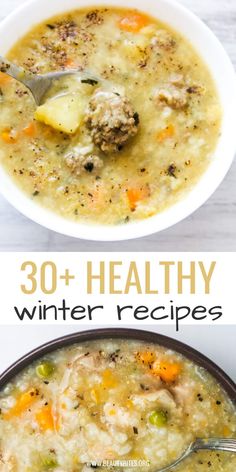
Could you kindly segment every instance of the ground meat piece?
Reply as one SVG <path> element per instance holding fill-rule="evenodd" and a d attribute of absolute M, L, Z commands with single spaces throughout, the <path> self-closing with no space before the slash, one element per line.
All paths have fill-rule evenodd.
<path fill-rule="evenodd" d="M 185 108 L 187 105 L 188 100 L 186 92 L 186 90 L 182 88 L 177 87 L 174 85 L 169 85 L 168 87 L 159 89 L 157 92 L 156 97 L 158 101 L 167 105 L 176 110 Z"/>
<path fill-rule="evenodd" d="M 108 92 L 97 90 L 92 97 L 89 104 L 85 120 L 88 129 L 90 130 L 93 141 L 102 151 L 107 153 L 121 150 L 128 140 L 136 135 L 138 131 L 139 120 L 137 120 L 137 116 L 129 100 L 125 97 L 113 92 Z"/>
<path fill-rule="evenodd" d="M 99 10 L 93 10 L 86 15 L 86 19 L 89 25 L 89 26 L 96 25 L 100 25 L 104 22 L 104 18 L 103 17 L 100 13 Z"/>
<path fill-rule="evenodd" d="M 174 39 L 167 31 L 163 30 L 159 30 L 155 35 L 152 40 L 151 44 L 152 48 L 158 47 L 159 48 L 169 52 L 173 51 L 176 47 L 176 42 Z"/>
<path fill-rule="evenodd" d="M 58 45 L 56 41 L 49 41 L 47 37 L 42 37 L 40 46 L 43 52 L 44 53 L 48 56 L 54 68 L 59 67 L 59 68 L 64 67 L 67 60 L 68 59 L 66 50 L 60 45 Z"/>
<path fill-rule="evenodd" d="M 65 155 L 65 161 L 67 165 L 72 171 L 74 173 L 79 176 L 81 173 L 86 172 L 91 173 L 102 168 L 103 166 L 103 161 L 97 156 L 89 152 L 90 145 L 89 147 L 78 147 L 71 151 Z"/>
<path fill-rule="evenodd" d="M 58 34 L 60 38 L 63 42 L 67 40 L 68 39 L 75 39 L 77 35 L 78 31 L 78 27 L 77 24 L 73 21 L 65 21 L 67 22 L 62 22 L 57 24 L 56 29 L 57 27 Z"/>

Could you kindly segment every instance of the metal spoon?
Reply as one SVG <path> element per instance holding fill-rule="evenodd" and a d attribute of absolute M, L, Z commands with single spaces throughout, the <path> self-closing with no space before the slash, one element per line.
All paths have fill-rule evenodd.
<path fill-rule="evenodd" d="M 44 96 L 53 85 L 53 81 L 60 78 L 60 77 L 72 75 L 77 75 L 83 79 L 96 83 L 102 82 L 104 80 L 92 74 L 88 71 L 83 71 L 75 69 L 68 70 L 49 73 L 40 75 L 40 74 L 37 75 L 30 72 L 21 67 L 19 67 L 0 56 L 0 71 L 7 74 L 23 84 L 29 89 L 32 94 L 37 105 L 40 105 Z"/>
<path fill-rule="evenodd" d="M 166 472 L 171 470 L 181 463 L 184 460 L 192 453 L 201 450 L 206 450 L 223 451 L 227 452 L 236 453 L 236 439 L 231 438 L 229 439 L 210 438 L 208 439 L 198 439 L 190 444 L 188 447 L 180 457 L 180 458 L 168 466 L 161 469 L 156 470 L 156 472 Z"/>

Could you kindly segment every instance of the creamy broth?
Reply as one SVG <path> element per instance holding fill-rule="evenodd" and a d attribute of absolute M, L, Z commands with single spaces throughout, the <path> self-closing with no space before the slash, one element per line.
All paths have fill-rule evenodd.
<path fill-rule="evenodd" d="M 187 40 L 168 26 L 139 12 L 122 9 L 101 8 L 94 10 L 79 10 L 53 18 L 34 28 L 16 44 L 9 54 L 9 59 L 35 73 L 71 68 L 79 68 L 103 79 L 101 83 L 81 83 L 77 77 L 68 77 L 57 82 L 48 95 L 46 103 L 53 104 L 50 110 L 42 110 L 35 115 L 35 103 L 25 88 L 2 74 L 0 78 L 1 98 L 0 131 L 0 144 L 1 162 L 23 191 L 36 202 L 53 211 L 75 221 L 102 224 L 119 224 L 142 219 L 155 215 L 184 198 L 198 181 L 211 161 L 219 137 L 221 120 L 221 109 L 217 92 L 208 68 Z M 80 123 L 76 131 L 69 127 L 66 132 L 60 120 L 77 113 L 74 100 L 78 100 Z M 73 98 L 67 111 L 60 113 L 64 106 L 63 98 L 68 94 Z M 56 109 L 52 100 L 56 96 L 63 101 L 57 101 Z"/>
<path fill-rule="evenodd" d="M 0 470 L 19 472 L 53 470 L 57 472 L 91 472 L 96 465 L 102 470 L 109 470 L 108 464 L 102 461 L 126 461 L 122 468 L 126 471 L 132 470 L 127 461 L 136 461 L 136 470 L 153 472 L 157 469 L 170 463 L 180 455 L 190 442 L 197 438 L 218 437 L 236 437 L 236 416 L 235 407 L 217 382 L 203 369 L 177 353 L 159 346 L 140 342 L 117 340 L 107 340 L 86 343 L 62 349 L 31 365 L 6 386 L 0 395 Z M 236 456 L 229 453 L 203 451 L 191 455 L 177 470 L 181 472 L 205 472 L 210 470 L 214 472 L 235 472 Z"/>

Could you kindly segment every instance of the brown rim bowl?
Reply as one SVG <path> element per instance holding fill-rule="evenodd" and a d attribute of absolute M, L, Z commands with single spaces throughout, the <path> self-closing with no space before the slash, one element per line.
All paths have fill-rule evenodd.
<path fill-rule="evenodd" d="M 204 355 L 191 347 L 175 339 L 152 332 L 127 328 L 104 328 L 102 329 L 96 329 L 70 334 L 66 336 L 55 339 L 35 349 L 24 356 L 17 361 L 4 372 L 0 376 L 0 390 L 2 390 L 7 383 L 13 380 L 15 376 L 34 362 L 48 354 L 62 348 L 76 344 L 90 341 L 106 339 L 119 339 L 143 341 L 147 343 L 151 343 L 159 345 L 175 351 L 179 353 L 208 371 L 218 382 L 236 406 L 236 385 L 232 379 L 218 366 Z"/>

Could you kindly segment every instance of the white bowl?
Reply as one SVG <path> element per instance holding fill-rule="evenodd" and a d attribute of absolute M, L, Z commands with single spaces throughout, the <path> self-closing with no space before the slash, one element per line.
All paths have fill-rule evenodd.
<path fill-rule="evenodd" d="M 4 55 L 31 27 L 55 15 L 78 8 L 100 5 L 137 8 L 157 18 L 173 27 L 187 37 L 208 65 L 215 80 L 223 110 L 222 132 L 211 163 L 197 185 L 180 201 L 163 212 L 152 217 L 138 222 L 115 226 L 96 225 L 73 222 L 61 217 L 42 207 L 33 201 L 22 192 L 2 167 L 0 169 L 0 190 L 7 200 L 22 213 L 36 222 L 52 230 L 71 236 L 84 239 L 100 241 L 114 241 L 131 239 L 151 234 L 165 229 L 175 224 L 191 214 L 209 198 L 223 180 L 232 162 L 236 148 L 236 134 L 235 130 L 236 116 L 236 76 L 232 65 L 226 53 L 220 43 L 211 31 L 193 14 L 174 0 L 35 0 L 31 0 L 19 8 L 4 20 L 0 25 L 0 35 L 1 39 L 0 54 Z"/>

